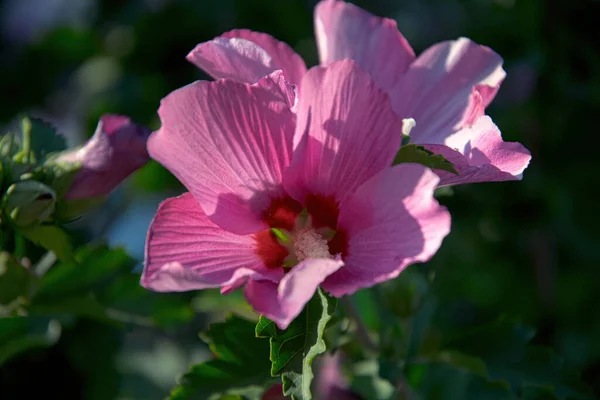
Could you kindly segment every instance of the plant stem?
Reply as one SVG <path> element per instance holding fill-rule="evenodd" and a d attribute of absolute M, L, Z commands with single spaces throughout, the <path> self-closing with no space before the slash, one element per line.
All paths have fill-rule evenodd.
<path fill-rule="evenodd" d="M 340 299 L 341 304 L 342 304 L 346 314 L 356 325 L 357 329 L 356 333 L 359 340 L 367 349 L 377 352 L 378 350 L 378 345 L 374 342 L 369 333 L 368 330 L 362 321 L 358 312 L 352 300 L 349 296 L 345 296 Z"/>
<path fill-rule="evenodd" d="M 22 135 L 23 139 L 22 148 L 22 153 L 24 156 L 24 162 L 30 162 L 31 142 L 31 121 L 27 118 L 23 118 L 22 123 Z"/>
<path fill-rule="evenodd" d="M 14 237 L 14 251 L 13 253 L 16 258 L 20 261 L 23 257 L 26 257 L 27 247 L 27 241 L 23 235 L 17 232 L 15 232 Z"/>

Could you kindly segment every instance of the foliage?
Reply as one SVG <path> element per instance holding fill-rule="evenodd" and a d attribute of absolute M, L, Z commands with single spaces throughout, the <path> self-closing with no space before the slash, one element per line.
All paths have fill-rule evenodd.
<path fill-rule="evenodd" d="M 283 385 L 283 393 L 296 400 L 304 400 L 311 399 L 311 385 L 314 375 L 312 369 L 312 364 L 315 357 L 325 352 L 326 346 L 323 337 L 326 326 L 331 318 L 336 307 L 336 300 L 319 289 L 315 295 L 308 303 L 300 315 L 283 331 L 278 328 L 273 321 L 261 316 L 256 327 L 256 337 L 269 338 L 271 367 L 271 376 L 281 376 Z"/>
<path fill-rule="evenodd" d="M 201 335 L 204 341 L 208 344 L 215 358 L 201 364 L 196 365 L 179 380 L 179 385 L 171 393 L 170 399 L 174 400 L 193 399 L 203 399 L 213 395 L 241 395 L 250 399 L 259 398 L 264 390 L 263 386 L 270 380 L 268 355 L 269 347 L 267 342 L 256 338 L 254 334 L 254 323 L 236 316 L 230 316 L 225 322 L 212 324 L 208 330 Z"/>
<path fill-rule="evenodd" d="M 394 160 L 394 164 L 406 163 L 408 162 L 420 164 L 433 169 L 443 170 L 457 174 L 457 173 L 452 163 L 448 161 L 441 155 L 437 155 L 428 150 L 424 147 L 413 144 L 406 144 L 401 147 Z"/>

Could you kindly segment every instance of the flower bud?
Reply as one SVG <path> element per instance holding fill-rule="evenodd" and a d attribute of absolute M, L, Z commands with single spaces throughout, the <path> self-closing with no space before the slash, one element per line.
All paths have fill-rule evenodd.
<path fill-rule="evenodd" d="M 25 180 L 11 185 L 7 190 L 3 200 L 3 207 L 5 212 L 16 225 L 20 227 L 27 227 L 47 220 L 53 214 L 55 207 L 56 195 L 53 189 L 46 185 L 34 180 Z"/>
<path fill-rule="evenodd" d="M 68 151 L 61 154 L 52 161 L 62 163 L 79 163 L 81 167 L 66 194 L 64 199 L 73 200 L 104 196 L 110 192 L 132 173 L 144 165 L 150 159 L 146 147 L 146 142 L 151 132 L 148 128 L 134 123 L 127 117 L 116 115 L 103 115 L 100 120 L 93 136 L 85 145 L 78 149 Z"/>

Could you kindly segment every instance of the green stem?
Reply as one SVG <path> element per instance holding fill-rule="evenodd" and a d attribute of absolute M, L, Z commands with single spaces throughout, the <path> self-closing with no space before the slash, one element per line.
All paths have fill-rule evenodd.
<path fill-rule="evenodd" d="M 378 352 L 378 345 L 373 341 L 354 304 L 349 296 L 345 296 L 340 299 L 340 303 L 342 304 L 346 314 L 355 324 L 357 329 L 356 333 L 359 340 L 366 348 L 375 352 Z"/>
<path fill-rule="evenodd" d="M 15 232 L 14 239 L 15 243 L 14 244 L 14 251 L 13 253 L 15 257 L 19 260 L 26 256 L 27 241 L 24 236 L 19 233 Z"/>
<path fill-rule="evenodd" d="M 26 157 L 27 157 L 28 159 L 31 148 L 31 121 L 27 118 L 23 118 L 22 123 L 23 142 L 22 146 L 22 150 Z"/>

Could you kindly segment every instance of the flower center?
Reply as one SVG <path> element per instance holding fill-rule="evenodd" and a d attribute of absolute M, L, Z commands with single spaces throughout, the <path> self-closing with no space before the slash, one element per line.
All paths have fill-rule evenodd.
<path fill-rule="evenodd" d="M 269 269 L 282 267 L 286 270 L 309 258 L 324 258 L 331 259 L 339 256 L 344 258 L 348 253 L 348 242 L 345 230 L 337 226 L 339 211 L 338 205 L 334 198 L 315 195 L 308 195 L 302 205 L 289 197 L 285 197 L 273 199 L 270 205 L 264 212 L 263 219 L 271 228 L 253 235 L 255 242 L 255 252 Z"/>
<path fill-rule="evenodd" d="M 312 228 L 302 228 L 292 233 L 292 238 L 291 238 L 294 255 L 295 255 L 298 262 L 300 262 L 308 258 L 333 258 L 329 251 L 328 241 L 320 234 Z"/>

